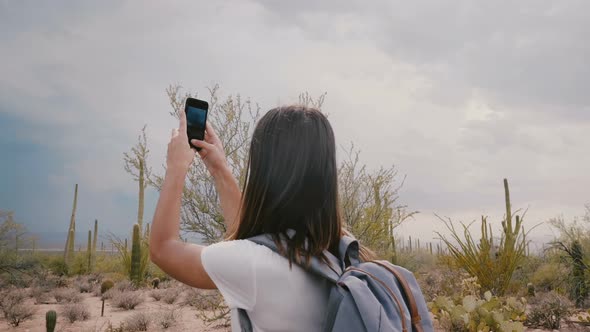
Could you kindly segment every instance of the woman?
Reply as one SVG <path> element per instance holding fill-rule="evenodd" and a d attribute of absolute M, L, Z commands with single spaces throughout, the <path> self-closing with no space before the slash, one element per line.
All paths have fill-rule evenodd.
<path fill-rule="evenodd" d="M 197 152 L 189 147 L 184 113 L 180 112 L 180 128 L 174 129 L 168 148 L 166 173 L 153 221 L 150 242 L 150 255 L 153 262 L 174 278 L 193 287 L 205 289 L 219 289 L 227 304 L 232 310 L 232 326 L 235 332 L 239 327 L 236 309 L 246 309 L 255 331 L 321 331 L 330 288 L 326 281 L 306 271 L 304 267 L 312 256 L 322 258 L 324 249 L 337 254 L 339 241 L 343 234 L 342 223 L 339 213 L 335 138 L 327 118 L 318 110 L 300 106 L 274 108 L 264 115 L 255 128 L 251 142 L 247 178 L 242 194 L 228 166 L 221 143 L 213 128 L 207 123 L 205 141 L 192 140 L 193 145 L 201 148 L 198 154 L 214 179 L 229 236 L 227 241 L 207 246 L 185 243 L 179 240 L 179 224 L 182 192 L 186 174 Z M 288 239 L 284 257 L 263 246 L 244 240 L 259 234 L 270 234 L 277 239 L 281 236 Z"/>

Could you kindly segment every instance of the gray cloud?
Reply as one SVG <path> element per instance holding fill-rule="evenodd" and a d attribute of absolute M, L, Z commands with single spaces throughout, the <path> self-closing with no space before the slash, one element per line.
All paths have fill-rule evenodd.
<path fill-rule="evenodd" d="M 61 174 L 51 174 L 55 181 L 71 182 L 77 177 L 96 193 L 134 192 L 135 184 L 123 173 L 121 155 L 134 141 L 142 124 L 148 124 L 154 166 L 162 163 L 170 128 L 174 125 L 163 89 L 175 81 L 203 95 L 206 86 L 219 81 L 225 93 L 239 92 L 259 102 L 264 109 L 296 100 L 297 93 L 306 90 L 315 95 L 328 91 L 326 107 L 341 145 L 354 141 L 370 168 L 395 163 L 408 178 L 400 198 L 413 208 L 423 212 L 407 231 L 438 229 L 431 213 L 436 212 L 469 221 L 482 213 L 501 216 L 503 176 L 511 179 L 516 206 L 531 207 L 530 218 L 538 222 L 560 213 L 575 216 L 589 199 L 590 138 L 590 96 L 584 91 L 589 84 L 590 47 L 584 42 L 589 23 L 583 18 L 590 6 L 582 1 L 555 4 L 534 1 L 489 3 L 374 1 L 347 1 L 272 1 L 174 2 L 111 3 L 97 2 L 77 4 L 54 3 L 50 6 L 22 2 L 0 5 L 0 41 L 4 47 L 0 57 L 0 111 L 26 119 L 41 130 L 27 138 L 54 147 L 68 163 Z"/>

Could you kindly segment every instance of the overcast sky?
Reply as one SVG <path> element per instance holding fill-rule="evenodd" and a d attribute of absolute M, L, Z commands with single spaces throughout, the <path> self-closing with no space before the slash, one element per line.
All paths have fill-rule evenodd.
<path fill-rule="evenodd" d="M 0 1 L 0 208 L 11 209 L 32 231 L 65 230 L 69 222 L 74 184 L 80 184 L 78 219 L 79 231 L 88 228 L 96 217 L 104 228 L 119 232 L 129 230 L 136 214 L 136 185 L 123 169 L 122 154 L 134 143 L 141 127 L 147 123 L 152 164 L 157 172 L 164 160 L 170 129 L 175 125 L 164 89 L 175 82 L 203 96 L 208 86 L 219 83 L 223 95 L 238 93 L 259 103 L 263 109 L 295 101 L 302 90 L 316 96 L 327 91 L 325 106 L 341 146 L 354 142 L 362 151 L 361 159 L 373 168 L 394 164 L 407 178 L 399 200 L 421 213 L 399 230 L 402 234 L 430 240 L 442 226 L 433 213 L 468 222 L 485 213 L 498 222 L 503 212 L 502 178 L 510 178 L 514 207 L 528 208 L 529 227 L 561 214 L 569 219 L 582 213 L 590 198 L 590 45 L 588 41 L 590 3 L 583 1 L 355 1 L 349 0 L 311 1 Z M 151 218 L 158 193 L 149 192 L 145 215 Z M 552 236 L 549 227 L 537 228 L 538 236 Z"/>

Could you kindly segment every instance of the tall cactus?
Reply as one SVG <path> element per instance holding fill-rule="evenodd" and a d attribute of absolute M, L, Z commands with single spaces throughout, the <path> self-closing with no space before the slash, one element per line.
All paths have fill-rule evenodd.
<path fill-rule="evenodd" d="M 75 191 L 73 205 L 70 222 L 68 230 L 68 234 L 65 246 L 64 253 L 64 260 L 66 265 L 69 265 L 73 257 L 74 246 L 75 240 L 75 216 L 77 204 L 78 184 L 75 184 Z"/>
<path fill-rule="evenodd" d="M 144 205 L 144 201 L 145 181 L 144 176 L 145 178 L 145 166 L 144 161 L 143 159 L 139 159 L 139 175 L 138 179 L 139 185 L 139 191 L 138 214 L 138 218 L 137 222 L 139 226 L 140 232 L 140 236 L 143 229 L 143 223 Z"/>
<path fill-rule="evenodd" d="M 91 264 L 94 266 L 96 259 L 97 240 L 98 228 L 98 219 L 97 221 L 95 218 L 93 239 L 91 252 L 92 260 Z"/>
<path fill-rule="evenodd" d="M 68 242 L 68 247 L 66 251 L 66 255 L 67 259 L 65 261 L 66 266 L 69 268 L 74 257 L 75 245 L 75 231 L 74 229 L 70 229 L 68 238 L 70 239 Z"/>
<path fill-rule="evenodd" d="M 49 332 L 54 332 L 56 324 L 57 316 L 57 314 L 55 310 L 50 310 L 46 312 L 46 331 Z"/>
<path fill-rule="evenodd" d="M 92 264 L 92 241 L 91 243 L 92 237 L 92 232 L 90 229 L 88 232 L 87 252 L 87 270 L 89 274 L 91 272 Z"/>
<path fill-rule="evenodd" d="M 139 224 L 135 224 L 133 228 L 132 246 L 131 257 L 130 280 L 137 284 L 141 281 L 141 247 L 140 228 Z"/>

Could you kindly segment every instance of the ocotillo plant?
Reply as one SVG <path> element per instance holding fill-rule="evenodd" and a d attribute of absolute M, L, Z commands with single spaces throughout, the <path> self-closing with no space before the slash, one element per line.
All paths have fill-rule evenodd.
<path fill-rule="evenodd" d="M 133 228 L 131 259 L 130 280 L 137 284 L 142 280 L 141 272 L 141 249 L 140 226 L 136 223 Z"/>
<path fill-rule="evenodd" d="M 56 311 L 52 310 L 50 310 L 46 312 L 46 331 L 49 332 L 54 332 L 56 324 L 57 316 L 57 315 Z"/>
<path fill-rule="evenodd" d="M 74 236 L 75 234 L 75 216 L 77 204 L 78 184 L 75 184 L 75 192 L 74 197 L 73 206 L 68 232 L 67 238 L 64 251 L 64 260 L 66 265 L 69 265 L 73 256 L 73 251 L 75 240 Z"/>
<path fill-rule="evenodd" d="M 481 238 L 477 243 L 472 235 L 468 225 L 462 224 L 464 239 L 462 239 L 459 233 L 450 220 L 446 220 L 439 217 L 445 224 L 451 233 L 451 239 L 438 233 L 439 237 L 446 245 L 454 262 L 472 276 L 476 277 L 483 290 L 489 290 L 495 295 L 502 296 L 507 289 L 515 269 L 525 256 L 526 244 L 526 234 L 522 226 L 522 218 L 516 216 L 514 225 L 511 208 L 508 181 L 504 179 L 506 214 L 505 218 L 502 222 L 502 231 L 499 245 L 495 244 L 491 226 L 487 221 L 487 217 L 482 216 L 481 227 Z"/>
<path fill-rule="evenodd" d="M 91 272 L 92 254 L 92 245 L 91 241 L 92 237 L 92 232 L 90 229 L 88 232 L 87 255 L 87 272 L 89 273 Z"/>

